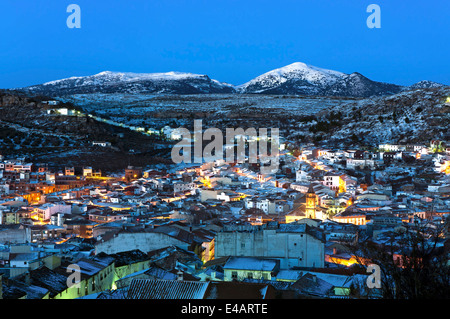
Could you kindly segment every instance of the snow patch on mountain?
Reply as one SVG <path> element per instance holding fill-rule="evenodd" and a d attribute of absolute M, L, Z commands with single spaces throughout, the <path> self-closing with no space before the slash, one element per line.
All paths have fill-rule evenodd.
<path fill-rule="evenodd" d="M 82 85 L 100 85 L 106 83 L 132 82 L 141 81 L 166 81 L 186 79 L 193 78 L 203 78 L 207 75 L 202 75 L 190 73 L 177 72 L 155 73 L 143 73 L 121 72 L 104 71 L 94 75 L 78 77 L 73 77 L 47 82 L 41 85 L 54 85 L 69 81 L 70 80 L 83 81 Z"/>
<path fill-rule="evenodd" d="M 424 81 L 420 81 L 412 85 L 407 87 L 406 90 L 413 90 L 422 89 L 433 88 L 437 88 L 445 86 L 444 84 L 439 83 L 427 80 L 422 80 Z"/>
<path fill-rule="evenodd" d="M 248 82 L 236 87 L 240 91 L 245 91 L 255 85 L 257 85 L 262 88 L 256 91 L 262 91 L 268 88 L 272 88 L 293 79 L 300 79 L 314 85 L 328 85 L 336 81 L 345 74 L 341 72 L 330 70 L 320 68 L 300 62 L 297 62 L 265 73 Z M 302 86 L 298 86 L 298 88 L 309 88 L 307 84 Z"/>
<path fill-rule="evenodd" d="M 365 97 L 395 94 L 402 90 L 402 87 L 394 84 L 385 83 L 373 81 L 356 72 L 349 74 L 341 72 L 317 67 L 300 62 L 298 62 L 267 72 L 244 84 L 237 87 L 237 91 L 241 93 L 285 94 L 290 95 L 309 95 L 332 96 Z"/>
<path fill-rule="evenodd" d="M 104 71 L 97 74 L 89 76 L 74 77 L 53 81 L 47 82 L 41 85 L 35 85 L 20 89 L 30 93 L 54 96 L 89 93 L 123 93 L 138 94 L 142 93 L 147 94 L 189 94 L 212 93 L 234 93 L 234 87 L 227 83 L 222 83 L 216 80 L 211 79 L 206 75 L 181 72 L 151 73 L 143 73 L 121 72 Z"/>

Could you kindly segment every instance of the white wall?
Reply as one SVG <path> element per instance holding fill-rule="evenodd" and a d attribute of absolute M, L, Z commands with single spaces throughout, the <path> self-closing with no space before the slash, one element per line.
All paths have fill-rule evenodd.
<path fill-rule="evenodd" d="M 237 256 L 260 257 L 275 258 L 280 259 L 280 268 L 285 269 L 296 266 L 301 267 L 324 267 L 324 243 L 310 235 L 303 233 L 293 233 L 277 232 L 274 230 L 261 230 L 250 232 L 242 232 L 238 231 L 232 232 L 219 232 L 216 237 L 215 250 L 215 258 L 226 256 Z"/>
<path fill-rule="evenodd" d="M 44 220 L 49 219 L 53 215 L 59 212 L 63 213 L 64 214 L 70 214 L 71 212 L 72 206 L 70 205 L 62 204 L 56 203 L 58 204 L 54 204 L 44 205 L 37 208 L 38 212 L 43 214 L 44 216 Z"/>
<path fill-rule="evenodd" d="M 177 246 L 183 249 L 188 249 L 189 244 L 186 243 L 169 236 L 162 233 L 143 232 L 141 233 L 120 233 L 115 237 L 105 242 L 101 242 L 96 245 L 95 253 L 104 252 L 108 254 L 114 254 L 120 252 L 138 249 L 146 253 L 153 250 L 162 248 L 173 245 Z"/>

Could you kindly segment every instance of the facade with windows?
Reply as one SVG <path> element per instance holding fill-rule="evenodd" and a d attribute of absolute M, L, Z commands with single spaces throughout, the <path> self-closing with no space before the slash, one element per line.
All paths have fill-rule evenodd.
<path fill-rule="evenodd" d="M 223 268 L 224 270 L 224 281 L 234 281 L 232 280 L 242 281 L 246 279 L 265 280 L 272 280 L 272 277 L 276 276 L 280 269 L 280 261 L 276 259 L 270 259 L 251 257 L 230 257 L 226 263 Z"/>

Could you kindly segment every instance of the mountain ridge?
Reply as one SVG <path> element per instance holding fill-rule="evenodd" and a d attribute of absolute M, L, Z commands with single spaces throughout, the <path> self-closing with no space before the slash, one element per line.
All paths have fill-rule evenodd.
<path fill-rule="evenodd" d="M 357 72 L 349 74 L 341 72 L 317 67 L 301 62 L 297 62 L 269 71 L 260 75 L 241 85 L 234 85 L 213 79 L 205 74 L 197 74 L 185 72 L 145 73 L 103 71 L 94 75 L 84 76 L 77 76 L 51 81 L 45 83 L 14 89 L 27 93 L 51 96 L 97 93 L 188 94 L 231 93 L 256 94 L 273 94 L 317 96 L 317 95 L 334 97 L 339 96 L 358 97 L 365 98 L 373 96 L 391 95 L 407 90 L 445 86 L 436 82 L 425 80 L 416 83 L 410 86 L 405 86 L 389 83 L 374 81 Z"/>

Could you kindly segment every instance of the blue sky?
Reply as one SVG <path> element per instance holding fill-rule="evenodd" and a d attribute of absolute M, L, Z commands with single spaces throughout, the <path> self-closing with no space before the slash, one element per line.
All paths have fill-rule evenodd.
<path fill-rule="evenodd" d="M 426 79 L 450 85 L 450 1 L 444 0 L 274 0 L 242 1 L 232 0 L 55 0 L 1 0 L 0 5 L 1 18 L 0 61 L 0 88 L 10 88 L 31 85 L 62 78 L 95 74 L 105 70 L 128 72 L 156 72 L 179 71 L 206 74 L 218 80 L 238 85 L 270 70 L 295 62 L 303 62 L 320 67 L 348 73 L 357 71 L 373 80 L 408 85 Z M 73 2 L 81 7 L 81 29 L 70 29 L 66 26 L 67 6 Z M 366 7 L 373 2 L 381 7 L 381 29 L 368 29 Z"/>

